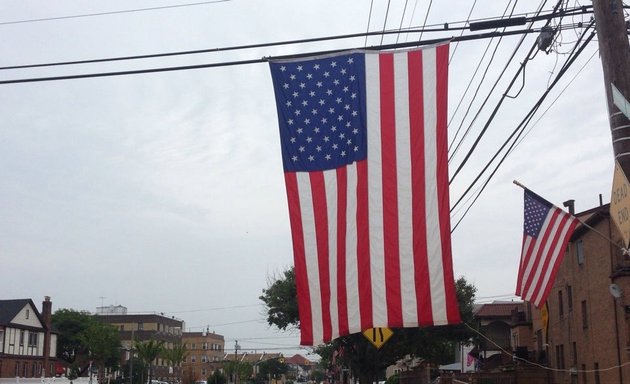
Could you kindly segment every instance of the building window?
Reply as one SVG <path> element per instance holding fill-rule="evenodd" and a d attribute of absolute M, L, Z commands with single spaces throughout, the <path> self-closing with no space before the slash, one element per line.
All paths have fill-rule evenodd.
<path fill-rule="evenodd" d="M 582 382 L 583 384 L 587 384 L 587 378 L 586 365 L 584 364 L 581 365 L 582 375 Z"/>
<path fill-rule="evenodd" d="M 577 367 L 577 351 L 576 342 L 572 342 L 572 365 L 573 367 Z"/>
<path fill-rule="evenodd" d="M 30 332 L 29 335 L 28 346 L 31 347 L 36 347 L 37 345 L 38 338 L 38 334 L 34 332 Z"/>
<path fill-rule="evenodd" d="M 21 363 L 17 362 L 15 364 L 15 370 L 14 375 L 17 377 L 21 376 L 20 375 L 20 364 Z"/>
<path fill-rule="evenodd" d="M 196 349 L 196 344 L 194 343 L 192 343 L 191 349 L 194 349 L 192 350 Z"/>
<path fill-rule="evenodd" d="M 572 286 L 568 285 L 567 288 L 567 302 L 568 310 L 569 314 L 572 310 L 573 304 L 572 290 Z"/>
<path fill-rule="evenodd" d="M 584 299 L 581 303 L 582 319 L 583 325 L 583 329 L 589 328 L 588 327 L 588 320 L 587 305 L 585 300 Z"/>
<path fill-rule="evenodd" d="M 26 331 L 22 330 L 20 331 L 19 344 L 21 346 L 25 345 L 24 344 L 24 340 L 25 332 Z"/>
<path fill-rule="evenodd" d="M 207 374 L 207 372 L 205 368 L 203 369 L 201 369 L 201 373 L 202 377 L 205 377 Z"/>
<path fill-rule="evenodd" d="M 584 255 L 583 242 L 581 239 L 576 242 L 576 251 L 577 261 L 578 265 L 583 265 L 584 263 Z"/>
<path fill-rule="evenodd" d="M 26 312 L 26 319 L 29 319 L 30 315 L 30 310 L 27 309 Z"/>
<path fill-rule="evenodd" d="M 138 322 L 137 327 L 138 330 L 143 330 L 143 324 L 142 322 Z"/>
<path fill-rule="evenodd" d="M 558 293 L 558 305 L 559 317 L 561 317 L 562 318 L 564 314 L 563 301 L 563 297 L 562 290 L 559 290 Z"/>
<path fill-rule="evenodd" d="M 565 367 L 564 354 L 564 346 L 562 345 L 556 345 L 556 365 L 558 369 L 564 369 Z"/>
<path fill-rule="evenodd" d="M 600 380 L 599 369 L 599 365 L 598 363 L 594 363 L 594 373 L 595 383 L 597 384 L 601 384 Z"/>
<path fill-rule="evenodd" d="M 195 363 L 196 361 L 196 356 L 191 356 L 191 363 Z"/>

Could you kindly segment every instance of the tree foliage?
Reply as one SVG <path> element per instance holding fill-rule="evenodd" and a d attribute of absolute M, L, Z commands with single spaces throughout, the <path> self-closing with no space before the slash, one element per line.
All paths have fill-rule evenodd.
<path fill-rule="evenodd" d="M 332 371 L 342 366 L 349 367 L 361 383 L 370 383 L 377 380 L 377 376 L 388 366 L 407 356 L 419 357 L 435 363 L 444 363 L 453 358 L 454 346 L 456 342 L 467 342 L 473 336 L 465 324 L 472 321 L 474 300 L 476 288 L 467 282 L 464 277 L 460 277 L 455 283 L 459 308 L 463 323 L 456 325 L 439 326 L 420 328 L 400 328 L 394 330 L 394 334 L 380 349 L 376 349 L 361 333 L 353 334 L 337 338 L 330 343 L 314 349 L 321 357 L 322 364 Z M 299 327 L 294 268 L 284 272 L 283 277 L 270 283 L 268 288 L 263 290 L 263 294 L 260 298 L 267 307 L 268 323 L 282 329 L 292 326 Z"/>
<path fill-rule="evenodd" d="M 148 366 L 148 382 L 151 383 L 152 377 L 152 367 L 153 363 L 164 351 L 163 347 L 164 341 L 160 340 L 152 340 L 154 339 L 143 342 L 135 342 L 135 349 L 138 355 L 139 359 L 146 363 Z"/>
<path fill-rule="evenodd" d="M 285 330 L 289 327 L 295 327 L 299 328 L 299 321 L 297 299 L 297 293 L 295 281 L 295 272 L 293 267 L 284 271 L 281 277 L 270 283 L 268 287 L 262 291 L 263 293 L 259 298 L 265 304 L 267 313 L 267 322 L 271 325 L 275 326 L 281 330 Z"/>
<path fill-rule="evenodd" d="M 88 312 L 69 309 L 59 309 L 51 316 L 51 323 L 58 333 L 56 356 L 70 367 L 70 378 L 82 375 L 89 368 L 89 362 L 92 361 L 101 368 L 116 368 L 118 364 L 118 357 L 120 345 L 120 336 L 115 327 L 100 322 L 97 317 Z"/>

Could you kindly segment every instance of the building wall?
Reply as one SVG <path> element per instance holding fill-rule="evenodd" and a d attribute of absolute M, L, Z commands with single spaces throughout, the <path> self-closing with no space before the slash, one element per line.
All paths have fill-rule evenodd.
<path fill-rule="evenodd" d="M 223 336 L 214 333 L 206 332 L 185 332 L 182 337 L 182 341 L 186 347 L 187 353 L 187 357 L 185 361 L 182 365 L 182 370 L 188 374 L 194 381 L 205 380 L 220 366 L 217 364 L 223 360 L 225 341 Z"/>
<path fill-rule="evenodd" d="M 601 235 L 592 230 L 578 229 L 569 244 L 552 289 L 547 300 L 549 311 L 549 328 L 546 340 L 537 340 L 538 337 L 544 337 L 540 316 L 534 316 L 534 349 L 539 349 L 541 345 L 546 353 L 550 366 L 557 369 L 572 370 L 574 373 L 560 372 L 554 373 L 555 383 L 617 383 L 630 382 L 630 366 L 616 368 L 630 359 L 630 353 L 626 348 L 629 340 L 628 329 L 629 320 L 624 307 L 630 303 L 626 297 L 616 298 L 610 294 L 609 288 L 613 280 L 630 293 L 630 276 L 612 277 L 617 270 L 627 262 L 617 247 L 601 236 L 605 236 L 615 241 L 619 241 L 619 236 L 607 214 L 607 207 L 601 207 L 602 215 L 600 221 L 593 223 L 595 228 Z M 582 372 L 598 370 L 600 372 Z"/>

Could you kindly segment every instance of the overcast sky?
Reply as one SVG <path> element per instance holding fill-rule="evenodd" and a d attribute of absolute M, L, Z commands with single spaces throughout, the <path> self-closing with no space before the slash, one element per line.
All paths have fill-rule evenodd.
<path fill-rule="evenodd" d="M 207 328 L 225 336 L 227 350 L 238 340 L 243 350 L 297 352 L 298 332 L 279 332 L 267 326 L 259 297 L 269 280 L 292 265 L 291 242 L 274 97 L 267 63 L 213 68 L 126 76 L 0 85 L 0 235 L 0 299 L 31 298 L 39 305 L 46 294 L 52 297 L 53 307 L 93 311 L 102 304 L 125 305 L 130 312 L 161 312 L 184 319 L 189 332 Z M 196 2 L 183 0 L 123 1 L 55 1 L 5 0 L 0 3 L 0 67 L 206 49 L 423 26 L 429 1 L 392 2 L 359 0 L 349 1 L 244 0 Z M 595 39 L 583 52 L 541 108 L 534 121 L 550 107 L 502 166 L 453 234 L 453 271 L 478 287 L 478 300 L 513 299 L 522 235 L 522 190 L 511 182 L 516 179 L 559 206 L 567 199 L 575 199 L 578 212 L 609 201 L 613 164 L 601 66 Z M 531 108 L 560 69 L 582 30 L 565 29 L 550 54 L 539 52 L 526 66 L 525 75 L 519 77 L 505 102 L 472 157 L 451 185 L 451 204 L 455 203 L 485 164 Z M 448 131 L 452 141 L 461 122 L 465 130 L 522 37 L 504 37 L 491 61 L 490 57 L 498 39 L 493 40 L 467 95 L 457 108 L 490 39 L 451 44 L 449 118 L 455 113 Z M 381 44 L 381 36 L 133 61 L 0 71 L 0 80 L 195 65 Z M 528 35 L 449 167 L 453 175 L 538 34 Z M 472 1 L 435 1 L 426 24 L 461 26 L 471 10 Z M 510 1 L 478 0 L 471 18 L 499 17 L 514 5 Z M 388 34 L 382 43 L 418 41 L 419 34 Z M 513 14 L 534 13 L 539 4 L 519 1 Z M 459 36 L 460 30 L 424 33 L 422 39 Z M 117 11 L 193 3 L 197 5 L 121 13 Z M 589 15 L 562 19 L 563 26 L 590 19 Z M 452 217 L 453 225 L 461 218 L 463 211 L 457 208 Z M 475 89 L 487 67 L 488 71 L 474 100 Z M 542 8 L 551 11 L 553 1 Z"/>

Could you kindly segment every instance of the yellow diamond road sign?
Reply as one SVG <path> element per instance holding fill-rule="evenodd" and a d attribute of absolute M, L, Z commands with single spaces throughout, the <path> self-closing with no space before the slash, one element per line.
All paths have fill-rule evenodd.
<path fill-rule="evenodd" d="M 385 327 L 374 328 L 366 329 L 363 333 L 366 338 L 377 348 L 379 348 L 393 335 L 393 331 L 389 328 Z"/>
<path fill-rule="evenodd" d="M 626 176 L 618 162 L 616 162 L 611 197 L 610 210 L 610 214 L 621 234 L 624 242 L 624 248 L 628 246 L 630 242 L 630 184 Z"/>

